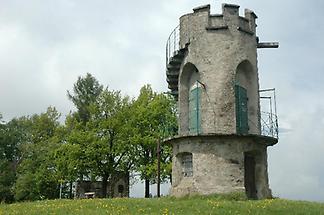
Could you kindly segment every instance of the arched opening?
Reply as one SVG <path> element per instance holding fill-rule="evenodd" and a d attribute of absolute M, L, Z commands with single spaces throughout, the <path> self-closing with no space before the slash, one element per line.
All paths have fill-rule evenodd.
<path fill-rule="evenodd" d="M 258 133 L 259 128 L 258 111 L 259 107 L 258 100 L 258 89 L 256 73 L 253 69 L 252 64 L 247 60 L 243 61 L 237 66 L 235 80 L 235 89 L 236 111 L 236 130 L 238 134 Z"/>
<path fill-rule="evenodd" d="M 201 133 L 201 98 L 202 88 L 199 82 L 199 74 L 198 70 L 195 65 L 191 63 L 187 63 L 183 68 L 180 77 L 180 82 L 179 91 L 180 89 L 179 99 L 180 111 L 179 115 L 180 119 L 179 134 L 197 134 Z"/>

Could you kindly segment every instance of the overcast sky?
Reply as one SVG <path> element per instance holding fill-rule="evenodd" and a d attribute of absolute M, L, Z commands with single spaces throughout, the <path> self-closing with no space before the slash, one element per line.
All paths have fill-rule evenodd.
<path fill-rule="evenodd" d="M 66 95 L 66 91 L 71 89 L 78 76 L 83 76 L 88 72 L 92 74 L 103 84 L 129 95 L 136 96 L 143 85 L 149 82 L 156 91 L 167 91 L 165 72 L 165 45 L 167 37 L 179 21 L 181 15 L 191 12 L 194 7 L 205 4 L 211 4 L 212 13 L 221 13 L 221 2 L 241 4 L 240 13 L 246 8 L 253 9 L 258 16 L 257 33 L 261 41 L 280 41 L 280 48 L 258 50 L 259 75 L 261 88 L 276 88 L 279 123 L 283 131 L 280 135 L 279 144 L 269 149 L 268 158 L 270 184 L 274 195 L 284 198 L 324 201 L 324 41 L 324 0 L 291 0 L 281 1 L 277 0 L 267 1 L 252 0 L 238 1 L 167 0 L 155 1 L 144 0 L 130 1 L 94 0 L 88 1 L 84 0 L 0 0 L 0 112 L 7 121 L 14 117 L 44 112 L 49 105 L 54 106 L 65 116 L 73 107 Z"/>

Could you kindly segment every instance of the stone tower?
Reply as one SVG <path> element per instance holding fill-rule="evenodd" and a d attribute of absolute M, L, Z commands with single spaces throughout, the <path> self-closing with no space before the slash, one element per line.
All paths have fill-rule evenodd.
<path fill-rule="evenodd" d="M 210 5 L 194 8 L 193 12 L 180 17 L 180 24 L 171 34 L 167 43 L 167 81 L 172 94 L 178 102 L 179 120 L 179 128 L 178 135 L 165 141 L 167 143 L 172 144 L 173 149 L 172 182 L 171 195 L 180 196 L 197 193 L 202 194 L 222 193 L 240 191 L 245 192 L 249 198 L 259 199 L 270 197 L 272 192 L 269 188 L 267 166 L 267 147 L 277 143 L 278 132 L 276 114 L 271 112 L 267 117 L 268 124 L 264 125 L 261 116 L 260 98 L 271 98 L 260 96 L 259 84 L 258 79 L 257 56 L 257 48 L 277 48 L 279 43 L 260 43 L 256 34 L 256 16 L 254 12 L 246 9 L 244 17 L 239 16 L 239 6 L 230 4 L 222 4 L 222 14 L 210 14 Z"/>

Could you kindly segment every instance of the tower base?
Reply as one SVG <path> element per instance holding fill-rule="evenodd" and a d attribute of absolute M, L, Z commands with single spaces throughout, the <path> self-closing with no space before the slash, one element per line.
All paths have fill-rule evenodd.
<path fill-rule="evenodd" d="M 269 188 L 267 166 L 267 146 L 276 144 L 277 139 L 258 135 L 203 135 L 199 136 L 182 136 L 167 140 L 164 142 L 172 144 L 173 150 L 172 179 L 171 196 L 182 196 L 195 194 L 206 195 L 217 193 L 245 192 L 248 198 L 255 199 L 271 198 L 271 191 Z"/>

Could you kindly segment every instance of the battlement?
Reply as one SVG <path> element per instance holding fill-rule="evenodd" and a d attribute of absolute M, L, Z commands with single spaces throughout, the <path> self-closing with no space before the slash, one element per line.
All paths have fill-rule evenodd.
<path fill-rule="evenodd" d="M 228 29 L 230 26 L 233 27 L 233 30 L 238 30 L 244 33 L 251 34 L 249 35 L 254 35 L 255 33 L 256 24 L 255 21 L 257 17 L 254 12 L 248 9 L 245 9 L 245 17 L 239 16 L 239 8 L 240 6 L 232 4 L 222 4 L 222 14 L 210 14 L 210 10 L 208 11 L 209 15 L 208 22 L 208 27 L 205 28 L 208 30 L 215 30 Z M 194 13 L 200 12 L 194 10 Z"/>
<path fill-rule="evenodd" d="M 199 22 L 199 26 L 203 27 L 205 30 L 210 31 L 228 30 L 233 31 L 238 31 L 251 36 L 255 36 L 256 32 L 256 22 L 257 17 L 255 13 L 251 10 L 245 8 L 245 13 L 244 17 L 239 16 L 239 8 L 240 6 L 232 4 L 228 4 L 224 3 L 226 4 L 222 4 L 222 14 L 210 14 L 210 5 L 205 5 L 193 8 L 193 13 L 186 14 L 179 19 L 191 21 L 187 24 L 191 23 L 195 23 Z"/>

